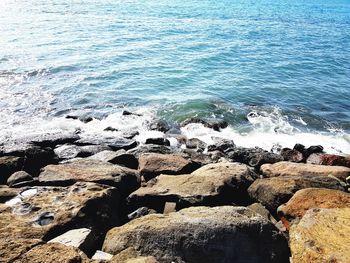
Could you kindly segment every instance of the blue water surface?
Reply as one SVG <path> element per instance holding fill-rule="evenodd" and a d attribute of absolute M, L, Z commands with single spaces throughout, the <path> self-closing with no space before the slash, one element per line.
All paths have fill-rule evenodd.
<path fill-rule="evenodd" d="M 104 116 L 124 107 L 134 108 L 148 106 L 156 109 L 161 117 L 178 122 L 191 115 L 217 116 L 224 117 L 234 126 L 246 127 L 246 114 L 253 110 L 269 113 L 277 109 L 300 129 L 325 131 L 334 130 L 350 132 L 350 0 L 193 0 L 97 0 L 1 0 L 0 5 L 0 115 L 4 118 L 16 118 L 26 120 L 32 116 L 61 116 L 76 111 L 97 116 Z"/>

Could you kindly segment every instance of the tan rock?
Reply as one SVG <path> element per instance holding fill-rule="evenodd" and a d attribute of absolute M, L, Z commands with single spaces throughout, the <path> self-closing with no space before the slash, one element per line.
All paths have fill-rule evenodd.
<path fill-rule="evenodd" d="M 332 209 L 312 209 L 308 210 L 298 224 L 292 225 L 290 229 L 290 244 L 292 256 L 292 262 L 305 263 L 315 262 L 320 263 L 333 262 L 346 263 L 350 262 L 349 238 L 350 228 L 349 220 L 350 216 L 350 208 L 336 208 Z"/>
<path fill-rule="evenodd" d="M 9 238 L 3 238 L 1 239 L 0 240 L 0 262 L 12 262 L 21 255 L 28 251 L 34 247 L 40 244 L 43 244 L 44 242 L 38 239 L 23 239 L 19 238 L 13 240 Z"/>
<path fill-rule="evenodd" d="M 56 165 L 49 165 L 44 168 L 42 173 L 39 176 L 39 181 L 47 185 L 58 185 L 65 186 L 80 181 L 93 182 L 105 184 L 117 187 L 122 193 L 128 194 L 139 187 L 139 179 L 138 174 L 135 170 L 105 162 L 94 160 L 81 159 L 73 162 Z"/>
<path fill-rule="evenodd" d="M 175 176 L 169 175 L 161 175 L 149 181 L 145 187 L 141 187 L 130 195 L 128 199 L 129 203 L 133 206 L 145 206 L 163 212 L 164 202 L 176 202 L 178 208 L 194 205 L 229 204 L 233 202 L 240 204 L 247 202 L 247 195 L 246 190 L 253 181 L 256 175 L 247 165 L 236 163 L 218 163 L 204 166 L 190 174 L 180 175 Z"/>
<path fill-rule="evenodd" d="M 284 223 L 287 228 L 292 221 L 298 222 L 304 215 L 306 211 L 312 208 L 350 208 L 350 194 L 342 191 L 330 189 L 316 188 L 308 188 L 297 191 L 289 201 L 285 204 L 281 205 L 278 209 L 278 215 L 282 218 Z"/>
<path fill-rule="evenodd" d="M 265 206 L 273 215 L 276 215 L 276 211 L 279 206 L 287 202 L 298 190 L 306 188 L 325 188 L 339 190 L 344 190 L 344 188 L 337 179 L 325 176 L 315 176 L 294 175 L 292 176 L 283 176 L 259 179 L 255 180 L 253 184 L 248 188 L 248 192 L 251 198 L 259 202 Z"/>
<path fill-rule="evenodd" d="M 0 204 L 0 244 L 4 240 L 31 239 L 42 239 L 46 241 L 67 231 L 77 225 L 80 227 L 86 227 L 103 232 L 105 229 L 118 224 L 119 220 L 119 205 L 118 194 L 115 188 L 89 183 L 81 182 L 69 187 L 33 187 L 24 189 L 15 197 L 4 204 Z"/>
<path fill-rule="evenodd" d="M 193 207 L 165 215 L 161 214 L 152 214 L 134 220 L 122 226 L 111 229 L 107 234 L 103 247 L 103 251 L 116 255 L 128 250 L 136 250 L 137 256 L 153 256 L 160 262 L 199 262 L 203 263 L 230 262 L 288 262 L 288 247 L 285 239 L 270 222 L 246 207 L 221 206 L 212 208 L 206 207 Z"/>
<path fill-rule="evenodd" d="M 51 262 L 60 263 L 86 263 L 90 262 L 90 261 L 85 254 L 76 248 L 70 246 L 66 246 L 58 243 L 51 243 L 49 244 L 45 244 L 37 246 L 33 248 L 19 257 L 14 263 L 53 263 Z"/>
<path fill-rule="evenodd" d="M 160 174 L 169 174 L 174 175 L 178 174 L 189 173 L 195 170 L 195 169 L 199 167 L 190 161 L 184 158 L 179 155 L 169 154 L 148 153 L 146 154 L 142 154 L 139 159 L 139 168 L 140 174 L 144 176 L 148 180 Z"/>
<path fill-rule="evenodd" d="M 289 176 L 304 176 L 308 175 L 319 176 L 327 176 L 331 175 L 340 179 L 344 181 L 350 174 L 350 168 L 339 166 L 333 166 L 317 165 L 300 163 L 286 162 L 280 162 L 273 164 L 265 164 L 261 166 L 261 171 L 265 177 Z"/>
<path fill-rule="evenodd" d="M 17 195 L 20 190 L 19 189 L 11 188 L 7 186 L 0 186 L 0 203 L 3 203 L 9 200 Z"/>

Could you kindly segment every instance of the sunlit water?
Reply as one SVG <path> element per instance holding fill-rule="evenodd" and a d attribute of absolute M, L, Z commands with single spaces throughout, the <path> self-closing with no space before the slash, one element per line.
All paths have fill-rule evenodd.
<path fill-rule="evenodd" d="M 173 122 L 180 122 L 188 117 L 197 116 L 225 118 L 231 125 L 219 134 L 195 125 L 183 128 L 183 132 L 190 137 L 195 136 L 208 140 L 215 135 L 234 139 L 237 145 L 270 147 L 276 142 L 290 147 L 295 141 L 307 144 L 322 144 L 330 151 L 350 153 L 350 0 L 290 0 L 230 1 L 138 0 L 130 1 L 84 0 L 80 1 L 54 0 L 0 0 L 0 138 L 8 140 L 30 130 L 81 128 L 90 132 L 100 132 L 108 125 L 112 124 L 130 129 L 142 126 L 143 121 L 154 116 Z M 87 125 L 63 118 L 66 114 L 88 115 L 100 118 Z M 142 119 L 122 120 L 119 113 L 125 108 L 139 111 L 145 114 Z M 255 118 L 246 118 L 248 112 L 255 112 Z"/>

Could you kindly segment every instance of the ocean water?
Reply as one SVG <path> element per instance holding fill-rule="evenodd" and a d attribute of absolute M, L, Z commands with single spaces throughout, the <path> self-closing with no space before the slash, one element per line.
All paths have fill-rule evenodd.
<path fill-rule="evenodd" d="M 160 118 L 172 123 L 179 123 L 186 118 L 194 116 L 224 118 L 231 125 L 220 132 L 214 132 L 197 124 L 183 127 L 182 132 L 189 137 L 199 137 L 209 142 L 214 135 L 232 139 L 240 146 L 258 146 L 269 149 L 275 144 L 292 147 L 295 142 L 325 145 L 327 152 L 350 153 L 350 0 L 344 0 L 192 0 L 97 0 L 0 0 L 0 140 L 4 141 L 31 133 L 77 129 L 81 129 L 83 134 L 98 134 L 111 125 L 121 130 L 141 129 L 140 142 L 147 136 L 161 135 L 147 130 L 145 123 L 153 118 Z M 95 120 L 87 124 L 64 118 L 67 114 L 93 116 Z M 140 112 L 144 116 L 120 116 L 123 109 Z"/>

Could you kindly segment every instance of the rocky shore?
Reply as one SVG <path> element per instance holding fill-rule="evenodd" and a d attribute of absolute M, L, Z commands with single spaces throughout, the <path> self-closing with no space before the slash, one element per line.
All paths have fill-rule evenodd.
<path fill-rule="evenodd" d="M 0 262 L 173 262 L 294 262 L 350 262 L 349 242 L 350 226 L 350 157 L 324 153 L 322 145 L 307 147 L 300 144 L 295 145 L 293 149 L 278 147 L 270 151 L 257 148 L 238 148 L 233 141 L 213 137 L 214 144 L 210 145 L 196 138 L 188 138 L 173 131 L 163 122 L 150 123 L 150 129 L 161 131 L 168 135 L 163 137 L 149 138 L 143 143 L 133 139 L 138 132 L 134 131 L 121 137 L 84 138 L 77 133 L 57 133 L 43 134 L 23 140 L 1 142 L 0 151 Z M 218 131 L 228 125 L 222 121 L 192 119 L 185 121 L 199 123 Z M 105 127 L 112 134 L 119 127 Z M 170 140 L 176 140 L 178 147 L 171 146 Z"/>

